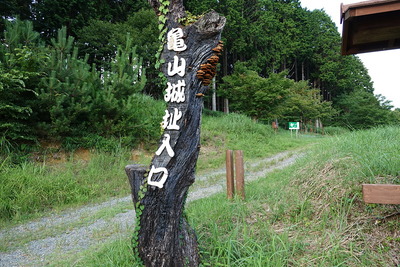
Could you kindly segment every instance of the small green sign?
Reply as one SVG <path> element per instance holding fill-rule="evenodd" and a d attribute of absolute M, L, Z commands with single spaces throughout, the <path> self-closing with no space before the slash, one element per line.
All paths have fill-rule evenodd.
<path fill-rule="evenodd" d="M 289 122 L 289 129 L 291 130 L 295 129 L 296 130 L 300 129 L 300 123 L 298 122 Z"/>

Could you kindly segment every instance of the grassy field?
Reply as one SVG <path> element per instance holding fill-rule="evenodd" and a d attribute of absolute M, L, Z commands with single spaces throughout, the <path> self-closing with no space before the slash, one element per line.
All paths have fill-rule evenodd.
<path fill-rule="evenodd" d="M 130 194 L 130 189 L 124 168 L 127 164 L 136 163 L 149 165 L 157 146 L 151 147 L 147 150 L 126 148 L 116 145 L 112 152 L 104 152 L 80 149 L 67 153 L 47 144 L 46 149 L 31 154 L 30 158 L 35 160 L 25 161 L 19 165 L 13 165 L 7 158 L 0 163 L 0 228 L 41 216 L 52 210 L 58 210 L 106 200 L 112 197 L 126 196 Z M 212 116 L 204 116 L 202 127 L 202 147 L 197 168 L 198 174 L 208 170 L 224 166 L 226 149 L 243 149 L 246 159 L 262 158 L 284 150 L 297 148 L 316 141 L 316 138 L 291 138 L 289 134 L 285 132 L 275 135 L 269 126 L 256 123 L 244 116 L 233 114 L 227 116 L 217 113 Z"/>
<path fill-rule="evenodd" d="M 196 229 L 201 250 L 202 266 L 398 266 L 400 262 L 400 209 L 398 205 L 367 205 L 362 201 L 361 183 L 383 183 L 400 184 L 400 127 L 390 127 L 354 132 L 323 138 L 311 135 L 291 139 L 289 132 L 281 132 L 275 135 L 268 126 L 257 124 L 242 116 L 232 114 L 228 116 L 204 116 L 202 131 L 202 147 L 197 170 L 203 172 L 223 166 L 225 149 L 242 149 L 249 160 L 266 157 L 281 151 L 302 148 L 307 154 L 290 167 L 273 173 L 260 180 L 246 184 L 246 200 L 228 201 L 223 193 L 189 203 L 186 209 L 190 224 Z M 0 190 L 2 226 L 6 227 L 53 210 L 57 210 L 129 194 L 129 189 L 123 169 L 126 164 L 133 161 L 146 164 L 150 162 L 152 153 L 139 150 L 132 151 L 117 147 L 113 153 L 90 152 L 89 156 L 71 154 L 67 161 L 55 164 L 45 160 L 39 164 L 28 162 L 19 166 L 8 165 L 6 161 L 2 162 L 0 174 L 2 181 Z M 131 253 L 130 235 L 110 242 L 103 243 L 72 258 L 54 262 L 54 266 L 136 266 Z"/>
<path fill-rule="evenodd" d="M 244 202 L 238 199 L 229 202 L 222 194 L 188 203 L 187 212 L 191 224 L 196 230 L 201 248 L 202 266 L 398 266 L 400 262 L 400 232 L 399 205 L 366 205 L 361 199 L 361 184 L 365 182 L 400 184 L 400 158 L 398 154 L 400 150 L 400 127 L 390 127 L 350 133 L 340 136 L 323 140 L 318 146 L 314 146 L 306 156 L 290 167 L 267 176 L 263 179 L 247 184 L 246 191 L 247 198 Z M 79 256 L 80 260 L 74 262 L 75 266 L 135 266 L 129 244 L 129 236 L 102 245 Z"/>
<path fill-rule="evenodd" d="M 204 262 L 212 266 L 389 266 L 397 266 L 400 261 L 400 209 L 398 205 L 367 205 L 362 202 L 361 183 L 383 183 L 400 184 L 400 128 L 384 128 L 367 131 L 357 132 L 326 140 L 312 149 L 308 155 L 293 166 L 269 176 L 262 180 L 249 184 L 246 193 L 248 197 L 246 201 L 227 202 L 222 194 L 211 198 L 198 201 L 189 205 L 188 210 L 192 223 L 200 237 L 200 241 L 203 251 Z"/>

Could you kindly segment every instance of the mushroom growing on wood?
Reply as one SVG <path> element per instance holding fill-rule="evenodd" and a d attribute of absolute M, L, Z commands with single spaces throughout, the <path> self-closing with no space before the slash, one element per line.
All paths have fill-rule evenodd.
<path fill-rule="evenodd" d="M 214 76 L 216 75 L 217 65 L 219 61 L 219 56 L 220 56 L 223 49 L 223 42 L 219 41 L 218 45 L 212 49 L 213 53 L 213 55 L 207 59 L 207 63 L 200 65 L 200 68 L 197 73 L 197 78 L 202 81 L 201 85 L 205 86 L 208 86 L 211 82 Z"/>

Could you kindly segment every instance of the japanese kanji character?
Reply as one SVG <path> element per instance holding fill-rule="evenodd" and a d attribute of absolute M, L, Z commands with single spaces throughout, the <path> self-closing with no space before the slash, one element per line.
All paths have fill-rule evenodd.
<path fill-rule="evenodd" d="M 166 181 L 168 177 L 168 171 L 167 169 L 162 167 L 158 168 L 156 168 L 153 166 L 152 166 L 148 176 L 148 185 L 157 186 L 155 187 L 163 188 L 164 184 Z M 153 175 L 158 173 L 163 173 L 163 175 L 160 181 L 152 181 L 151 179 Z"/>
<path fill-rule="evenodd" d="M 179 80 L 177 84 L 172 84 L 169 82 L 167 83 L 168 87 L 166 90 L 166 94 L 164 96 L 164 100 L 167 102 L 173 102 L 180 103 L 185 102 L 185 87 L 186 85 L 185 80 Z"/>
<path fill-rule="evenodd" d="M 173 28 L 173 29 L 169 31 L 167 35 L 168 43 L 168 49 L 171 50 L 178 52 L 179 52 L 183 51 L 187 49 L 187 47 L 183 39 L 182 40 L 183 34 L 183 32 L 181 28 Z"/>
<path fill-rule="evenodd" d="M 166 149 L 168 154 L 170 157 L 174 157 L 175 153 L 172 148 L 170 144 L 170 140 L 171 138 L 169 134 L 164 134 L 165 139 L 162 141 L 162 145 L 159 148 L 159 149 L 154 153 L 159 156 L 164 150 L 165 149 Z"/>
<path fill-rule="evenodd" d="M 180 118 L 181 120 L 182 114 L 183 113 L 176 108 L 174 108 L 174 112 L 169 113 L 169 111 L 167 110 L 165 110 L 165 115 L 163 118 L 162 127 L 163 129 L 172 130 L 180 130 L 180 128 L 178 124 L 177 123 Z"/>
<path fill-rule="evenodd" d="M 182 77 L 185 75 L 186 61 L 184 58 L 180 58 L 179 60 L 178 56 L 174 56 L 174 60 L 173 65 L 170 61 L 168 64 L 168 74 L 169 76 L 173 76 L 177 74 Z"/>

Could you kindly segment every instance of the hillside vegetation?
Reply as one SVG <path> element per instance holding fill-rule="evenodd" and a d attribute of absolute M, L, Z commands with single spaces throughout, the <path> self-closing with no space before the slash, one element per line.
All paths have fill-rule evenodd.
<path fill-rule="evenodd" d="M 161 78 L 155 55 L 159 47 L 157 17 L 146 1 L 104 1 L 100 4 L 94 0 L 76 0 L 70 1 L 50 0 L 46 1 L 9 1 L 0 12 L 0 138 L 2 147 L 23 149 L 36 144 L 42 139 L 60 142 L 77 147 L 95 147 L 97 143 L 90 140 L 118 139 L 127 146 L 157 139 L 159 134 L 158 127 L 166 104 L 154 99 L 162 99 L 166 85 Z M 303 129 L 321 123 L 325 126 L 339 126 L 354 129 L 365 129 L 379 125 L 398 124 L 400 120 L 400 110 L 392 111 L 390 103 L 382 96 L 374 95 L 373 84 L 363 63 L 355 56 L 340 56 L 340 35 L 330 17 L 322 10 L 309 10 L 302 8 L 300 0 L 281 1 L 265 0 L 192 1 L 188 0 L 183 2 L 188 11 L 187 16 L 191 18 L 213 9 L 225 16 L 227 20 L 222 39 L 226 56 L 221 57 L 216 83 L 218 110 L 223 110 L 224 97 L 229 100 L 231 111 L 243 114 L 267 124 L 277 120 L 283 125 L 290 121 L 301 121 Z M 205 97 L 205 106 L 210 107 L 210 97 Z"/>

